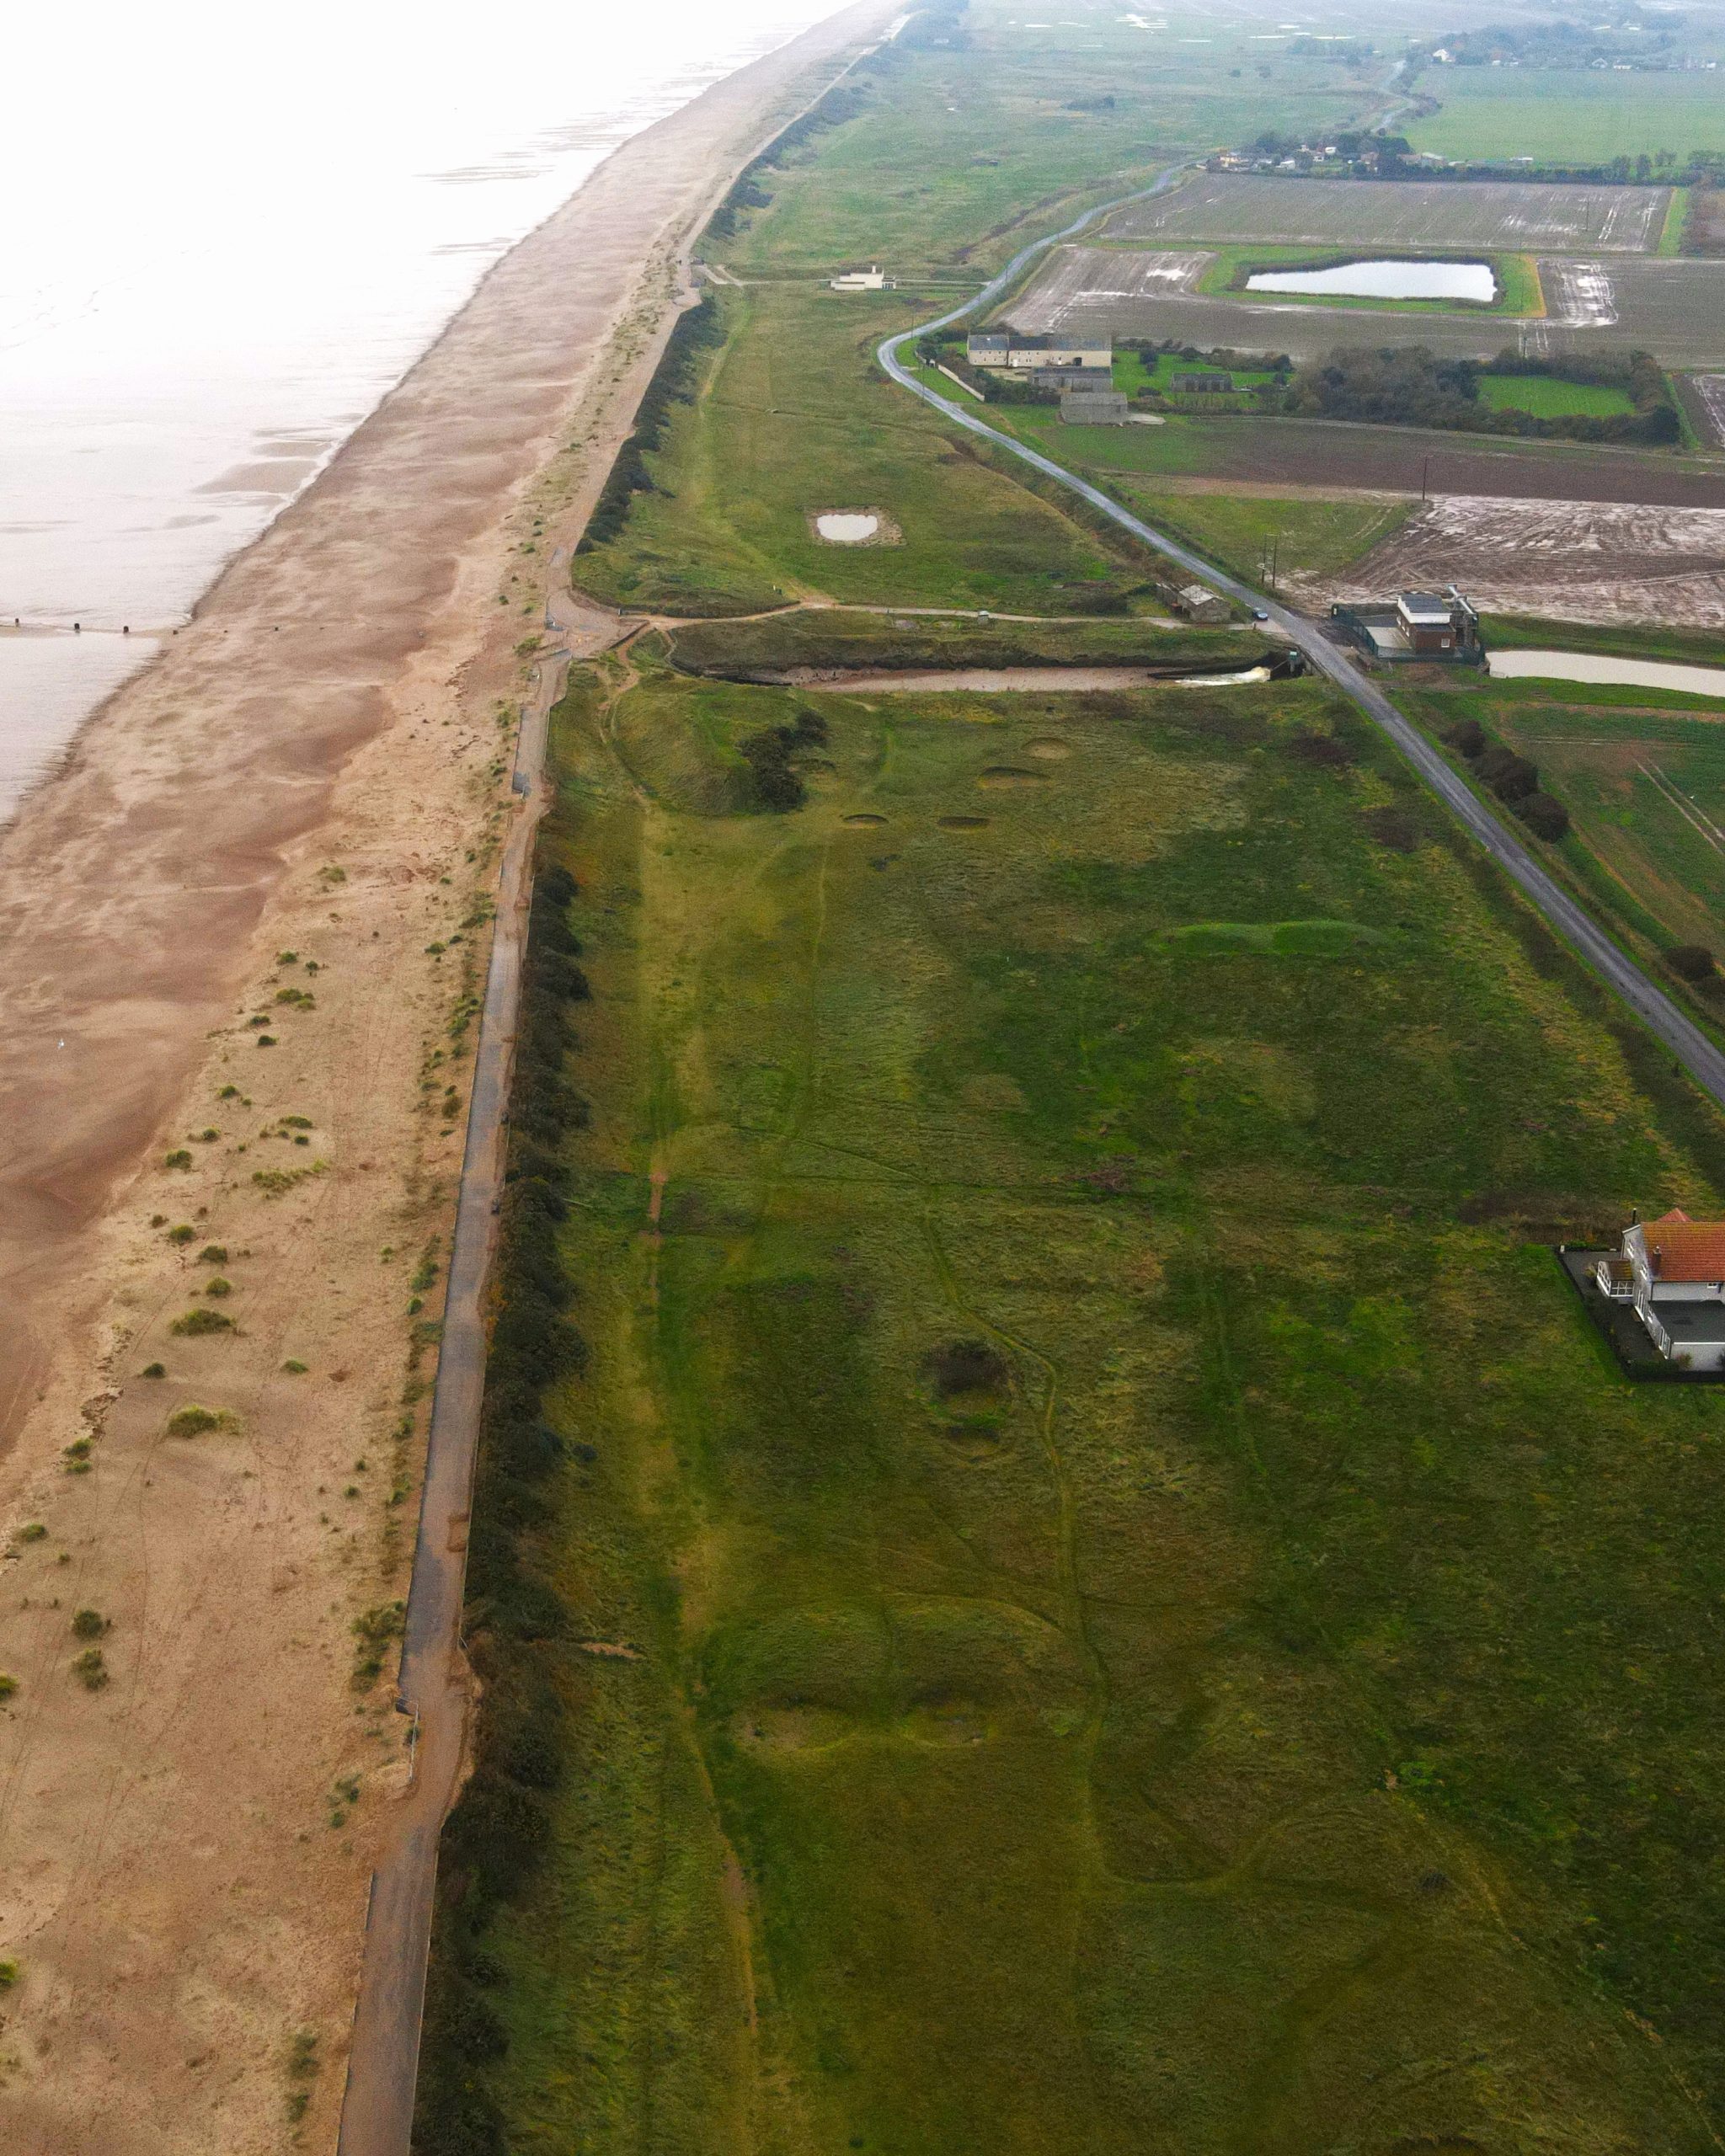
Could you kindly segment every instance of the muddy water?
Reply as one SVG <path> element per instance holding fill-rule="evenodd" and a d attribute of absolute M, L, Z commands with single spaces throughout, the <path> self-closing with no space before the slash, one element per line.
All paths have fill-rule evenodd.
<path fill-rule="evenodd" d="M 1493 651 L 1488 662 L 1489 674 L 1498 679 L 1533 678 L 1587 684 L 1610 684 L 1666 690 L 1725 700 L 1725 669 L 1599 654 L 1536 650 Z"/>
<path fill-rule="evenodd" d="M 846 673 L 841 678 L 815 675 L 811 670 L 797 670 L 787 678 L 799 687 L 842 694 L 890 693 L 937 694 L 965 691 L 984 694 L 1027 692 L 1087 693 L 1145 686 L 1211 687 L 1262 682 L 1270 678 L 1267 664 L 1215 675 L 1172 676 L 1148 667 L 1108 666 L 1069 667 L 1049 665 L 994 669 L 906 670 Z"/>

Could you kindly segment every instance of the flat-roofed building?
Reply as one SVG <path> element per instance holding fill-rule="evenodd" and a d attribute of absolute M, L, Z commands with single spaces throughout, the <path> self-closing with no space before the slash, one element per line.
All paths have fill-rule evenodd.
<path fill-rule="evenodd" d="M 1067 424 L 1117 426 L 1127 424 L 1130 416 L 1129 401 L 1124 394 L 1107 390 L 1062 393 L 1060 407 L 1061 420 Z"/>

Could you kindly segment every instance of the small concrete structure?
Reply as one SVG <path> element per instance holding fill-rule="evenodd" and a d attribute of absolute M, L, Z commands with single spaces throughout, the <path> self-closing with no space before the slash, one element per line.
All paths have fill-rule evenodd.
<path fill-rule="evenodd" d="M 1028 371 L 1028 380 L 1033 387 L 1088 393 L 1108 393 L 1114 389 L 1112 368 L 1072 367 L 1062 366 L 1039 366 Z M 1024 371 L 1014 369 L 1015 376 L 1022 380 Z"/>
<path fill-rule="evenodd" d="M 1594 1268 L 1594 1284 L 1609 1300 L 1632 1305 L 1660 1354 L 1680 1369 L 1701 1372 L 1725 1372 L 1725 1222 L 1696 1222 L 1675 1209 L 1644 1225 L 1636 1218 L 1623 1231 L 1619 1251 L 1603 1254 Z"/>
<path fill-rule="evenodd" d="M 1231 611 L 1227 601 L 1215 592 L 1200 584 L 1194 583 L 1180 588 L 1173 595 L 1172 604 L 1176 611 L 1187 619 L 1202 625 L 1226 624 L 1231 617 Z"/>
<path fill-rule="evenodd" d="M 1197 371 L 1174 374 L 1170 380 L 1170 389 L 1178 393 L 1231 393 L 1235 387 L 1231 374 L 1217 371 Z"/>
<path fill-rule="evenodd" d="M 1063 424 L 1119 426 L 1127 424 L 1130 416 L 1129 400 L 1123 392 L 1087 392 L 1063 393 L 1059 406 Z"/>
<path fill-rule="evenodd" d="M 877 264 L 868 270 L 843 273 L 830 280 L 831 289 L 841 291 L 880 291 L 886 287 L 887 280 L 884 272 Z"/>

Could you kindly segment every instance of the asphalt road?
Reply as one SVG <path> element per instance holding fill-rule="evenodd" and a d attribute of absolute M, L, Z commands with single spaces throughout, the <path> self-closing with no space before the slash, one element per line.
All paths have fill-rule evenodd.
<path fill-rule="evenodd" d="M 1602 931 L 1392 704 L 1374 679 L 1330 641 L 1320 625 L 1236 579 L 1130 512 L 1103 491 L 931 388 L 911 373 L 898 356 L 904 346 L 989 307 L 1013 284 L 1034 256 L 1080 232 L 1125 201 L 1162 192 L 1185 168 L 1175 165 L 1142 193 L 1099 205 L 1060 232 L 1026 248 L 968 303 L 882 342 L 877 355 L 888 375 L 951 421 L 1067 487 L 1114 523 L 1202 581 L 1267 617 L 1274 628 L 1377 726 L 1575 952 L 1607 983 L 1710 1097 L 1725 1107 L 1725 1055 Z"/>

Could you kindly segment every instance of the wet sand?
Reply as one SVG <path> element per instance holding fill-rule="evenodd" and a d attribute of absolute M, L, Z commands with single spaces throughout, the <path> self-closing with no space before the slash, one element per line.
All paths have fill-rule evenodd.
<path fill-rule="evenodd" d="M 467 1070 L 461 999 L 484 965 L 487 905 L 510 819 L 509 744 L 555 553 L 579 532 L 670 319 L 679 249 L 762 136 L 808 100 L 891 8 L 868 4 L 838 16 L 634 139 L 489 275 L 464 312 L 303 497 L 226 573 L 155 663 L 119 691 L 0 839 L 0 1525 L 5 1565 L 0 1665 L 19 1684 L 0 1713 L 0 1951 L 23 1970 L 7 2000 L 0 2140 L 39 2156 L 234 2156 L 281 2146 L 288 2097 L 309 2095 L 298 2146 L 332 2146 L 375 1836 L 406 1768 L 387 1684 L 354 1689 L 355 1619 L 403 1592 L 431 1348 L 410 1321 L 409 1286 L 446 1251 Z M 183 1337 L 170 1323 L 217 1271 L 232 1279 L 233 1332 Z M 78 1682 L 70 1611 L 101 1612 L 103 1683 Z M 283 2062 L 296 2029 L 318 2035 L 319 2071 L 291 2084 Z M 168 1424 L 188 1401 L 221 1411 L 221 1424 L 189 1440 Z"/>

